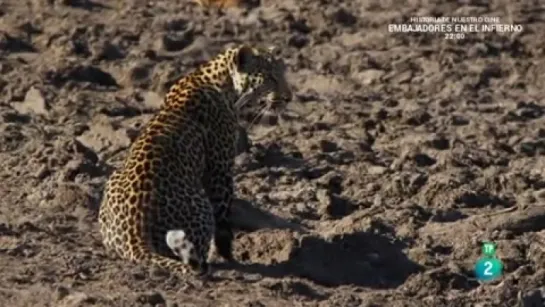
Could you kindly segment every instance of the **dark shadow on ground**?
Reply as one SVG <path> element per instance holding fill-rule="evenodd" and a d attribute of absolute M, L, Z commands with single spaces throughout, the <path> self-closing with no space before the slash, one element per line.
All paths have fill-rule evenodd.
<path fill-rule="evenodd" d="M 272 265 L 254 264 L 217 264 L 218 269 L 232 269 L 251 274 L 259 274 L 265 277 L 282 278 L 288 276 L 295 276 L 310 280 L 318 284 L 330 287 L 345 285 L 352 285 L 380 289 L 394 288 L 400 286 L 411 275 L 420 271 L 421 267 L 407 258 L 402 251 L 404 243 L 392 243 L 390 238 L 380 235 L 368 233 L 354 233 L 335 236 L 329 241 L 313 236 L 307 236 L 302 239 L 299 245 L 292 250 L 288 261 Z"/>
<path fill-rule="evenodd" d="M 274 229 L 288 229 L 304 233 L 307 232 L 303 226 L 297 223 L 291 222 L 273 214 L 253 206 L 252 202 L 242 199 L 234 199 L 232 206 L 232 221 L 234 229 L 244 231 L 256 231 L 263 228 Z"/>

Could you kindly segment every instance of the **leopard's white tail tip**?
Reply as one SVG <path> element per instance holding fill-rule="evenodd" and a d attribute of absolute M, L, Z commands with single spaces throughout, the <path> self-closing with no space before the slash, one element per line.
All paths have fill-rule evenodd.
<path fill-rule="evenodd" d="M 186 234 L 183 230 L 169 230 L 166 235 L 166 242 L 169 247 L 173 252 L 176 255 L 181 259 L 184 264 L 188 264 L 190 259 L 191 253 L 194 247 L 192 243 L 187 239 Z"/>

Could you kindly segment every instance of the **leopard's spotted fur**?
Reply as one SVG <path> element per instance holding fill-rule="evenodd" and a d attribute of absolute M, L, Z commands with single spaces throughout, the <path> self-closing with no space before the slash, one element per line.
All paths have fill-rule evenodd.
<path fill-rule="evenodd" d="M 266 94 L 269 102 L 288 102 L 291 98 L 291 92 L 285 78 L 285 65 L 273 50 L 242 45 L 225 51 L 180 80 L 171 87 L 160 110 L 144 127 L 141 133 L 131 146 L 123 167 L 113 173 L 106 184 L 99 214 L 100 231 L 106 247 L 124 259 L 152 263 L 179 274 L 205 274 L 209 273 L 208 254 L 212 238 L 219 254 L 228 260 L 233 260 L 232 249 L 233 234 L 229 218 L 233 189 L 232 169 L 234 164 L 237 120 L 236 103 L 245 99 L 255 101 Z"/>

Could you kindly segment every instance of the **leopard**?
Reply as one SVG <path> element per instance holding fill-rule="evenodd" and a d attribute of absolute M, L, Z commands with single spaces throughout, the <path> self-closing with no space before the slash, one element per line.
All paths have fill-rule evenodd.
<path fill-rule="evenodd" d="M 106 181 L 99 209 L 98 219 L 102 243 L 110 254 L 129 261 L 154 265 L 180 276 L 187 275 L 206 277 L 211 274 L 210 251 L 214 245 L 217 254 L 226 261 L 236 263 L 233 253 L 234 232 L 231 217 L 231 210 L 234 194 L 234 166 L 237 153 L 236 145 L 241 125 L 240 113 L 244 106 L 257 106 L 262 109 L 284 106 L 293 99 L 292 90 L 286 78 L 287 65 L 281 55 L 280 49 L 274 46 L 256 46 L 242 43 L 225 49 L 173 83 L 168 90 L 160 107 L 142 127 L 138 135 L 129 147 L 120 167 L 114 170 Z"/>

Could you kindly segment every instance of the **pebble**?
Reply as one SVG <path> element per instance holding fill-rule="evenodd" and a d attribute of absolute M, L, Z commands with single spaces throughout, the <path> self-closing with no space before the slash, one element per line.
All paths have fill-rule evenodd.
<path fill-rule="evenodd" d="M 46 103 L 45 99 L 40 91 L 34 87 L 32 87 L 26 92 L 23 103 L 15 103 L 11 106 L 15 109 L 20 113 L 25 114 L 33 113 L 36 114 L 40 114 L 44 115 L 48 113 L 48 107 Z"/>

